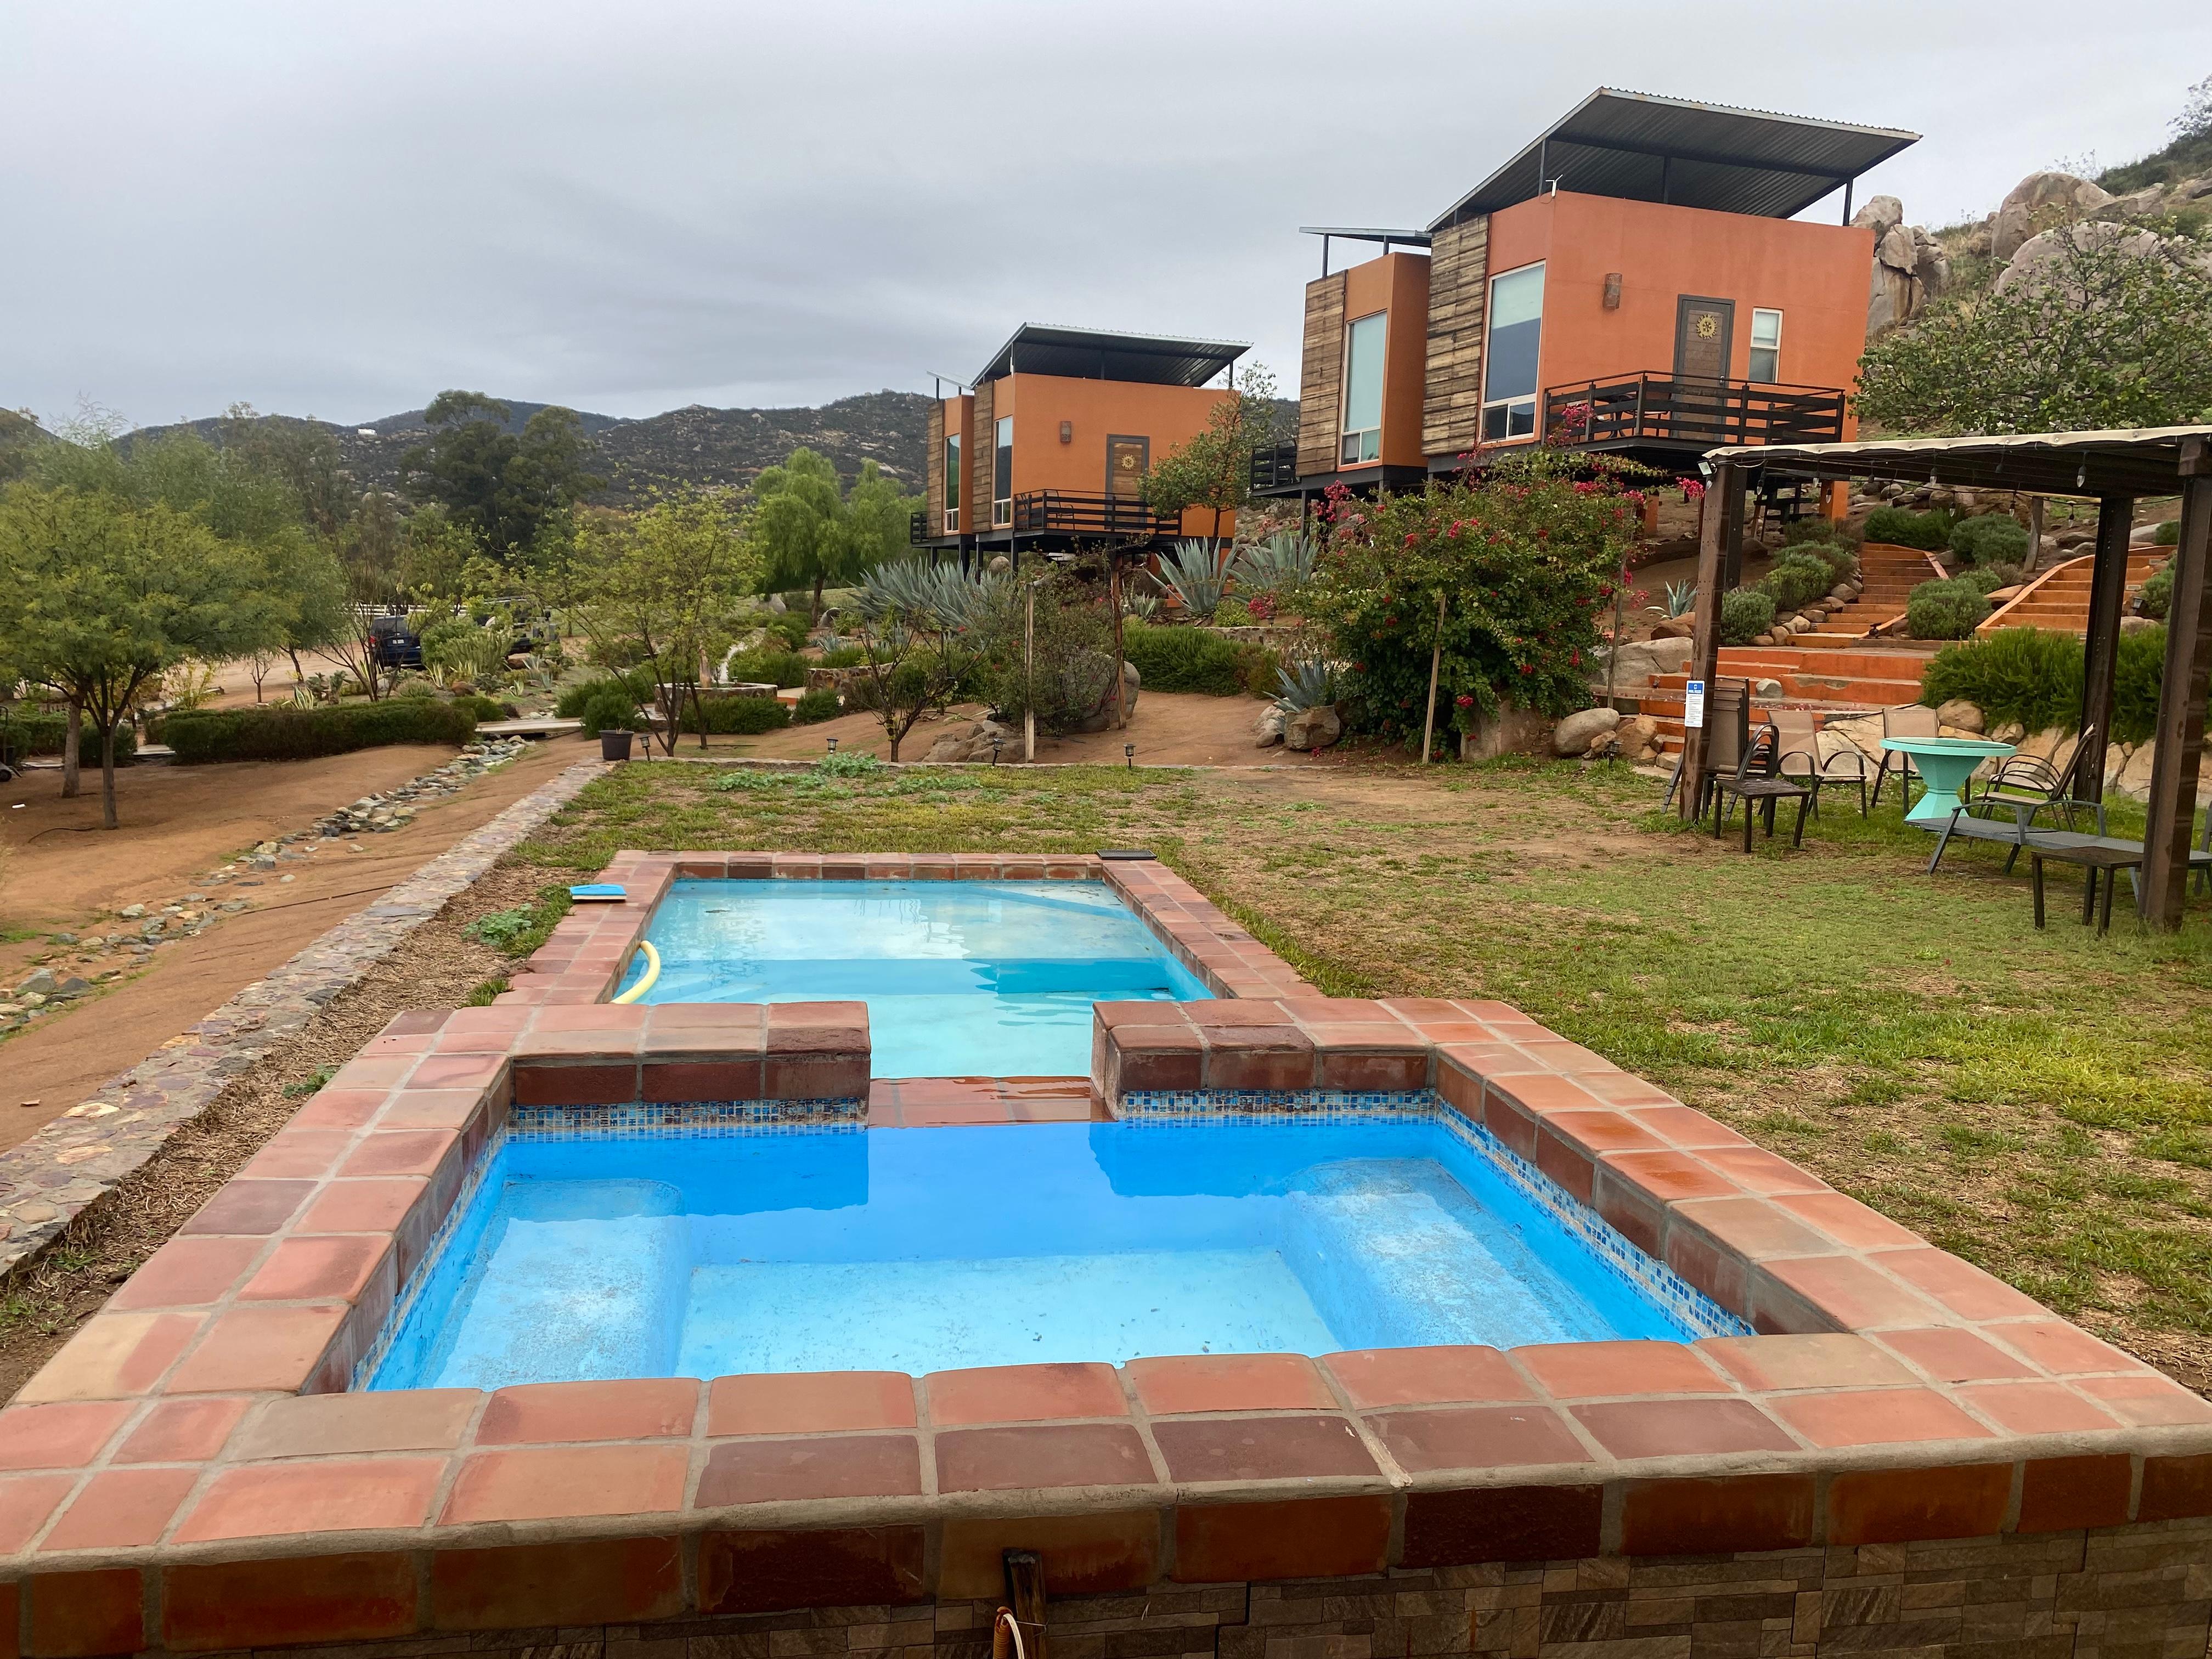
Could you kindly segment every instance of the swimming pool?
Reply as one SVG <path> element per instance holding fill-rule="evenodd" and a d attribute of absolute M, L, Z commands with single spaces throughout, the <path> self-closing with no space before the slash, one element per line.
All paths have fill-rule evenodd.
<path fill-rule="evenodd" d="M 1330 1351 L 1459 1343 L 1515 1344 L 1698 1335 L 1437 1120 L 1179 1127 L 1142 1123 L 824 1131 L 680 1138 L 639 1133 L 580 1139 L 513 1134 L 496 1146 L 472 1200 L 413 1289 L 368 1386 L 378 1389 L 781 1371 L 939 1369 L 1024 1362 L 1111 1361 L 1169 1353 Z"/>
<path fill-rule="evenodd" d="M 643 1002 L 864 1000 L 868 1006 L 875 1076 L 1085 1076 L 1089 1073 L 1094 1001 L 1196 999 L 1210 994 L 1106 884 L 1095 881 L 678 880 L 654 915 L 647 935 L 664 966 Z M 642 962 L 632 963 L 625 988 L 644 973 Z"/>

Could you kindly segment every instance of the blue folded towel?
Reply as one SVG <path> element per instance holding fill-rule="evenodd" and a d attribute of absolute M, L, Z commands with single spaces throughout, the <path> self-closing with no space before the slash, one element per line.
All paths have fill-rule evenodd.
<path fill-rule="evenodd" d="M 569 890 L 572 899 L 576 902 L 618 902 L 626 899 L 626 888 L 619 884 L 596 883 L 572 885 Z"/>

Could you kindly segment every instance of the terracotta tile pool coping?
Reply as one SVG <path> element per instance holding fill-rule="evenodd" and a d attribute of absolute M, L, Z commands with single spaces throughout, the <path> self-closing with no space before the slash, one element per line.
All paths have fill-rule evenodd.
<path fill-rule="evenodd" d="M 569 916 L 499 1004 L 402 1015 L 371 1042 L 0 1411 L 0 1620 L 33 1656 L 246 1646 L 994 1594 L 974 1564 L 1042 1541 L 1054 1583 L 1100 1590 L 1548 1559 L 1856 1545 L 2172 1522 L 2212 1514 L 2212 1407 L 2192 1393 L 1501 1002 L 1326 1000 L 1164 867 L 1083 860 L 714 854 L 624 855 L 607 872 L 634 896 Z M 1081 1121 L 1109 1115 L 1132 1091 L 1431 1091 L 1761 1334 L 1681 1344 L 1602 1343 L 1300 1355 L 1206 1355 L 1083 1364 L 360 1393 L 343 1391 L 486 1146 L 520 1108 L 790 1102 L 878 1127 Z M 870 1079 L 864 1004 L 608 1006 L 629 952 L 678 875 L 801 880 L 844 877 L 1106 878 L 1221 996 L 1212 1002 L 1099 1004 L 1091 1079 Z"/>

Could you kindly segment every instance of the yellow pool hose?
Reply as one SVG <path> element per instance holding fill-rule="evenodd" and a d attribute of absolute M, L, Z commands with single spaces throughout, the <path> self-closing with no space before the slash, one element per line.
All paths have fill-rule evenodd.
<path fill-rule="evenodd" d="M 659 975 L 661 963 L 654 946 L 648 941 L 641 941 L 638 947 L 647 957 L 647 969 L 639 981 L 613 999 L 615 1004 L 629 1004 L 635 1001 L 653 987 Z"/>

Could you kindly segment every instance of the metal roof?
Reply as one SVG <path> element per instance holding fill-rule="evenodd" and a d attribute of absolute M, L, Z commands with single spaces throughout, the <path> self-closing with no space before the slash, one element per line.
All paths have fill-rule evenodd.
<path fill-rule="evenodd" d="M 1431 224 L 1432 233 L 1471 215 L 1494 211 L 1542 194 L 1545 179 L 1571 192 L 1655 202 L 1786 219 L 1918 140 L 1918 134 L 1600 88 Z"/>
<path fill-rule="evenodd" d="M 978 386 L 1017 371 L 1048 375 L 1192 386 L 1204 386 L 1249 349 L 1249 343 L 1206 341 L 1024 323 L 981 368 L 975 381 Z"/>
<path fill-rule="evenodd" d="M 1343 240 L 1381 242 L 1386 246 L 1397 245 L 1426 247 L 1431 241 L 1428 230 L 1365 227 L 1299 227 L 1300 234 Z"/>
<path fill-rule="evenodd" d="M 1872 477 L 2068 495 L 2160 495 L 2178 493 L 2185 477 L 2212 474 L 2212 424 L 2165 428 L 1965 437 L 1881 440 L 1797 446 L 1739 446 L 1707 451 L 1706 460 L 1729 460 L 1743 466 L 1765 465 L 1831 477 Z"/>

